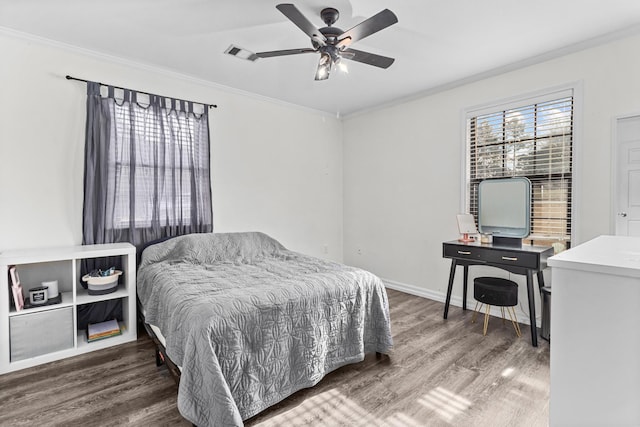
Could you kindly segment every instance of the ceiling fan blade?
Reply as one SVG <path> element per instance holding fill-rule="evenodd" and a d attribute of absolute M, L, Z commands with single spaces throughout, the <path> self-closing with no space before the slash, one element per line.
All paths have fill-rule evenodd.
<path fill-rule="evenodd" d="M 387 57 L 367 52 L 357 50 L 353 49 L 346 49 L 340 54 L 343 58 L 355 61 L 385 69 L 392 65 L 395 60 L 394 58 Z"/>
<path fill-rule="evenodd" d="M 369 36 L 398 22 L 397 16 L 393 12 L 388 9 L 386 9 L 364 21 L 341 34 L 338 38 L 341 41 L 337 44 L 339 47 L 348 46 L 354 42 Z"/>
<path fill-rule="evenodd" d="M 260 58 L 264 58 L 282 56 L 299 54 L 306 53 L 313 53 L 317 51 L 315 49 L 307 48 L 300 48 L 298 49 L 293 49 L 273 51 L 261 52 L 256 53 L 255 55 Z"/>
<path fill-rule="evenodd" d="M 325 36 L 292 4 L 283 3 L 276 6 L 277 9 L 311 38 L 317 41 L 321 45 L 325 45 L 327 40 Z"/>

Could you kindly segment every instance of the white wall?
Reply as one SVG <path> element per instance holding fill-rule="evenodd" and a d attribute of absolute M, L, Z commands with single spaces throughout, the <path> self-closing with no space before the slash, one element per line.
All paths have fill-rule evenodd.
<path fill-rule="evenodd" d="M 0 80 L 3 84 L 0 99 L 0 252 L 4 249 L 78 244 L 82 241 L 83 157 L 85 114 L 85 84 L 63 78 L 68 74 L 78 77 L 169 96 L 216 104 L 220 107 L 210 111 L 214 224 L 215 231 L 259 230 L 270 234 L 290 249 L 337 260 L 342 260 L 342 146 L 341 121 L 326 115 L 240 94 L 177 74 L 12 34 L 0 32 Z"/>
<path fill-rule="evenodd" d="M 212 176 L 215 230 L 220 231 L 263 230 L 292 249 L 364 267 L 404 288 L 435 298 L 443 297 L 450 263 L 442 258 L 441 242 L 458 237 L 454 215 L 460 211 L 462 167 L 462 112 L 467 108 L 576 81 L 582 86 L 581 117 L 576 117 L 580 189 L 576 195 L 577 243 L 611 231 L 610 181 L 611 117 L 640 111 L 640 58 L 634 54 L 640 46 L 640 36 L 634 36 L 526 68 L 344 120 L 234 92 L 173 73 L 0 32 L 0 78 L 3 84 L 0 100 L 0 249 L 81 243 L 85 85 L 63 79 L 66 74 L 170 96 L 219 104 L 219 108 L 210 112 L 212 144 Z M 460 298 L 460 287 L 457 283 L 454 297 Z"/>
<path fill-rule="evenodd" d="M 344 119 L 344 259 L 346 263 L 366 268 L 401 288 L 436 298 L 442 298 L 446 292 L 450 262 L 442 258 L 442 242 L 458 238 L 455 216 L 461 209 L 461 180 L 463 176 L 463 111 L 468 108 L 578 81 L 584 92 L 580 106 L 582 117 L 576 117 L 577 162 L 580 166 L 576 177 L 579 189 L 574 198 L 576 221 L 574 245 L 601 234 L 610 233 L 611 203 L 611 124 L 614 116 L 640 111 L 640 57 L 636 53 L 640 48 L 640 36 L 633 36 L 552 60 L 391 107 Z M 461 298 L 460 271 L 454 290 L 454 297 Z M 526 305 L 526 293 L 521 285 L 520 301 Z M 506 278 L 506 274 L 494 270 L 496 274 Z"/>

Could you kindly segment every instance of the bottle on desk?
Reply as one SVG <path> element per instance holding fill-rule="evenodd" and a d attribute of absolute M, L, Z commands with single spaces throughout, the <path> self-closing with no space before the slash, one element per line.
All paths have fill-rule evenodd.
<path fill-rule="evenodd" d="M 487 233 L 485 234 L 480 234 L 480 242 L 483 244 L 488 244 L 492 243 L 493 239 L 493 237 L 491 233 Z"/>

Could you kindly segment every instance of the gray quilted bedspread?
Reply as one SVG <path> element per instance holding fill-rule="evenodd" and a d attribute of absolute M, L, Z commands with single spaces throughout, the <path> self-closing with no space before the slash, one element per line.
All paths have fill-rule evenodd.
<path fill-rule="evenodd" d="M 212 233 L 181 236 L 149 247 L 143 253 L 137 281 L 138 296 L 145 310 L 146 321 L 159 327 L 166 339 L 167 354 L 182 370 L 178 396 L 178 408 L 184 417 L 199 426 L 234 426 L 299 390 L 316 384 L 329 372 L 347 364 L 359 362 L 370 352 L 388 353 L 392 346 L 387 295 L 382 281 L 367 271 L 289 251 L 276 241 L 263 233 Z"/>

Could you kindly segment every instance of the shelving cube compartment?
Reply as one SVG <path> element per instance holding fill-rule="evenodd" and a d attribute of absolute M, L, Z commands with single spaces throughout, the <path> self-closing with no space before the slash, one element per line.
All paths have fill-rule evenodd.
<path fill-rule="evenodd" d="M 136 320 L 135 247 L 127 243 L 71 246 L 67 247 L 7 251 L 0 253 L 0 374 L 10 372 L 136 340 L 137 336 Z M 85 330 L 77 328 L 77 306 L 119 298 L 122 302 L 122 335 L 88 343 Z M 81 260 L 104 257 L 120 257 L 123 271 L 116 291 L 105 295 L 91 295 L 81 286 Z M 62 303 L 17 311 L 9 306 L 11 297 L 8 267 L 16 264 L 25 297 L 27 297 L 29 289 L 40 285 L 43 280 L 58 280 Z M 30 340 L 45 337 L 47 339 L 30 346 Z"/>

